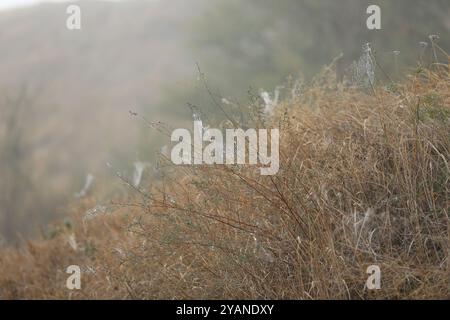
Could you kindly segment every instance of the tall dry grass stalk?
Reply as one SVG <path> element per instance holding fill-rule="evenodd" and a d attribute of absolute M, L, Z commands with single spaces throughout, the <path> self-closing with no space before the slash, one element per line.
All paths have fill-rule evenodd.
<path fill-rule="evenodd" d="M 328 71 L 293 100 L 280 105 L 267 125 L 281 128 L 280 171 L 276 176 L 260 176 L 257 168 L 245 166 L 193 166 L 173 167 L 168 159 L 162 159 L 163 180 L 153 185 L 148 195 L 134 190 L 126 199 L 119 199 L 87 220 L 81 213 L 97 204 L 86 201 L 83 208 L 73 207 L 73 221 L 55 225 L 52 239 L 31 242 L 23 249 L 3 249 L 0 255 L 0 298 L 116 298 L 147 299 L 170 298 L 305 299 L 450 298 L 450 226 L 449 222 L 450 82 L 448 70 L 421 70 L 391 89 L 375 86 L 372 95 L 355 89 L 338 87 Z M 65 288 L 65 268 L 72 263 L 83 268 L 82 291 L 70 291 Z M 380 291 L 368 291 L 365 287 L 366 267 L 380 265 L 382 278 Z"/>

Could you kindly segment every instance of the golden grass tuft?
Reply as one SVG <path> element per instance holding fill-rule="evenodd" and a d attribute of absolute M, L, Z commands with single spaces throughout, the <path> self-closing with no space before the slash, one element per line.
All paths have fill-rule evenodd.
<path fill-rule="evenodd" d="M 281 128 L 280 173 L 271 177 L 260 176 L 257 168 L 245 166 L 195 166 L 172 167 L 167 160 L 164 178 L 152 187 L 151 194 L 131 194 L 125 199 L 116 199 L 106 212 L 87 220 L 81 212 L 96 205 L 88 201 L 74 211 L 71 224 L 57 224 L 52 240 L 30 241 L 23 249 L 2 249 L 0 256 L 0 297 L 8 299 L 28 298 L 139 299 L 407 299 L 450 299 L 450 226 L 448 212 L 449 199 L 450 109 L 450 80 L 448 72 L 421 71 L 391 89 L 376 87 L 370 95 L 351 88 L 338 87 L 326 77 L 304 90 L 300 96 L 279 106 L 269 126 Z M 65 288 L 66 277 L 65 268 L 72 264 L 79 265 L 83 269 L 81 291 L 71 291 Z M 370 291 L 365 288 L 368 265 L 380 265 L 382 278 L 380 290 Z"/>

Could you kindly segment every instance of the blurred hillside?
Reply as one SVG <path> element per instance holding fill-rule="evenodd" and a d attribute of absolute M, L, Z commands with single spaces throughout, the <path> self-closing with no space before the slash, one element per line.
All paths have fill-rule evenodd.
<path fill-rule="evenodd" d="M 308 77 L 314 76 L 323 66 L 342 53 L 344 54 L 344 64 L 348 65 L 361 55 L 363 43 L 371 42 L 378 59 L 388 71 L 394 67 L 394 51 L 400 51 L 399 63 L 401 68 L 411 68 L 416 62 L 420 53 L 419 42 L 428 40 L 429 35 L 436 34 L 441 36 L 440 43 L 447 50 L 450 45 L 450 2 L 446 0 L 423 1 L 419 0 L 383 0 L 379 1 L 357 0 L 285 0 L 281 1 L 259 0 L 209 2 L 205 18 L 196 21 L 193 36 L 193 47 L 201 57 L 200 61 L 206 71 L 221 89 L 233 92 L 238 85 L 244 92 L 250 85 L 255 88 L 264 87 L 268 90 L 283 82 L 288 75 L 298 76 L 299 73 Z M 369 30 L 366 26 L 366 8 L 373 3 L 379 5 L 381 10 L 381 30 Z M 427 51 L 427 58 L 431 58 L 431 51 Z"/>
<path fill-rule="evenodd" d="M 133 161 L 151 161 L 156 150 L 167 142 L 128 114 L 129 109 L 143 114 L 150 120 L 161 120 L 176 126 L 183 120 L 190 121 L 190 110 L 185 106 L 188 102 L 205 111 L 211 117 L 222 117 L 209 95 L 241 101 L 246 106 L 248 88 L 272 90 L 290 75 L 296 78 L 301 74 L 309 78 L 343 51 L 345 65 L 360 56 L 362 43 L 372 42 L 380 62 L 391 72 L 393 68 L 393 50 L 401 51 L 399 61 L 401 69 L 413 67 L 420 50 L 418 42 L 427 41 L 430 34 L 440 34 L 439 44 L 448 50 L 450 46 L 450 3 L 446 0 L 421 1 L 417 0 L 376 1 L 382 8 L 382 31 L 368 31 L 365 25 L 369 1 L 351 0 L 286 0 L 282 1 L 254 0 L 219 0 L 215 1 L 195 0 L 101 2 L 89 0 L 79 2 L 82 10 L 82 31 L 68 31 L 65 26 L 67 16 L 65 4 L 45 4 L 20 10 L 0 12 L 0 171 L 2 178 L 0 185 L 0 232 L 6 240 L 17 239 L 17 234 L 30 234 L 37 224 L 44 224 L 54 217 L 62 215 L 64 205 L 83 185 L 86 174 L 91 173 L 96 177 L 95 187 L 103 183 L 109 193 L 115 187 L 110 183 L 113 176 L 105 167 L 105 162 L 112 162 L 116 171 L 131 170 Z M 196 68 L 197 62 L 212 88 L 207 93 Z M 431 50 L 425 53 L 427 59 L 431 59 Z"/>
<path fill-rule="evenodd" d="M 19 10 L 0 12 L 0 127 L 1 131 L 0 149 L 2 154 L 0 191 L 4 198 L 0 200 L 0 216 L 15 216 L 2 221 L 0 229 L 7 239 L 16 238 L 17 232 L 28 232 L 36 227 L 33 222 L 45 222 L 56 215 L 56 203 L 60 204 L 63 199 L 70 197 L 83 186 L 85 176 L 89 171 L 97 177 L 108 177 L 104 164 L 108 161 L 120 168 L 128 168 L 141 156 L 136 148 L 139 123 L 129 117 L 128 110 L 152 109 L 160 97 L 159 93 L 169 80 L 176 79 L 191 71 L 194 61 L 182 48 L 187 36 L 184 25 L 196 12 L 196 6 L 179 1 L 153 3 L 140 1 L 121 3 L 81 1 L 83 28 L 79 31 L 66 30 L 66 4 L 46 4 Z"/>

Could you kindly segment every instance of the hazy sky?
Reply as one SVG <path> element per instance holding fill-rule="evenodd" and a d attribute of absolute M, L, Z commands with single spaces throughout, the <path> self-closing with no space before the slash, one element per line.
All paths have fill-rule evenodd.
<path fill-rule="evenodd" d="M 7 9 L 17 7 L 30 5 L 35 4 L 41 2 L 63 2 L 67 0 L 0 0 L 0 9 Z"/>
<path fill-rule="evenodd" d="M 12 9 L 27 6 L 33 5 L 38 3 L 49 2 L 76 2 L 76 0 L 0 0 L 0 10 L 7 9 Z M 124 1 L 122 0 L 95 0 L 98 1 Z M 151 0 L 146 0 L 149 1 Z"/>

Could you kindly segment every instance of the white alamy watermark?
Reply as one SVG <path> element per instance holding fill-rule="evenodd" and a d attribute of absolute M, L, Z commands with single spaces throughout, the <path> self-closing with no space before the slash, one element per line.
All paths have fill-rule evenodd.
<path fill-rule="evenodd" d="M 67 267 L 66 272 L 66 273 L 71 274 L 67 279 L 66 281 L 66 285 L 67 289 L 72 290 L 80 290 L 81 288 L 81 268 L 77 265 L 71 265 Z"/>
<path fill-rule="evenodd" d="M 218 129 L 203 127 L 202 121 L 194 121 L 193 137 L 189 130 L 182 128 L 177 129 L 172 132 L 171 139 L 172 142 L 179 142 L 172 148 L 171 155 L 171 161 L 177 165 L 185 164 L 202 165 L 225 164 L 229 165 L 236 164 L 261 165 L 260 171 L 262 175 L 275 175 L 279 169 L 279 129 L 250 129 L 244 130 L 240 128 L 236 129 L 225 129 L 225 138 L 222 130 Z M 267 147 L 270 142 L 270 153 Z"/>
<path fill-rule="evenodd" d="M 81 28 L 81 8 L 77 5 L 70 5 L 66 8 L 66 12 L 69 16 L 66 20 L 66 26 L 68 30 L 80 30 Z"/>
<path fill-rule="evenodd" d="M 366 273 L 370 275 L 369 276 L 366 282 L 366 286 L 368 290 L 377 290 L 381 289 L 381 270 L 379 266 L 377 265 L 371 265 L 367 268 Z"/>
<path fill-rule="evenodd" d="M 370 30 L 380 30 L 381 28 L 381 8 L 377 5 L 371 5 L 367 8 L 366 13 L 371 15 L 366 19 L 366 23 L 367 27 Z"/>

